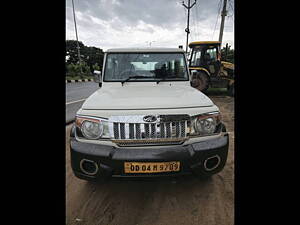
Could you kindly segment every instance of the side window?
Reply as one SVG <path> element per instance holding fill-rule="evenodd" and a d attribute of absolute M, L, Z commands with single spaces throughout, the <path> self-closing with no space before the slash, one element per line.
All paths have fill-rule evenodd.
<path fill-rule="evenodd" d="M 193 66 L 196 66 L 200 64 L 201 53 L 201 49 L 195 49 L 193 55 L 191 62 L 192 67 Z"/>
<path fill-rule="evenodd" d="M 207 49 L 207 53 L 210 55 L 210 59 L 213 61 L 216 61 L 217 59 L 217 50 L 214 46 L 214 48 Z"/>

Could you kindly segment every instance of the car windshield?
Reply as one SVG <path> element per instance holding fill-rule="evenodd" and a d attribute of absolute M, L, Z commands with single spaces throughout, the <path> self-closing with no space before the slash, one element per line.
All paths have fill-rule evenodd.
<path fill-rule="evenodd" d="M 184 81 L 188 80 L 188 77 L 186 65 L 185 58 L 183 53 L 108 53 L 107 56 L 104 75 L 104 81 L 121 81 L 121 82 L 125 80 L 130 81 L 156 81 L 160 80 L 177 81 Z"/>

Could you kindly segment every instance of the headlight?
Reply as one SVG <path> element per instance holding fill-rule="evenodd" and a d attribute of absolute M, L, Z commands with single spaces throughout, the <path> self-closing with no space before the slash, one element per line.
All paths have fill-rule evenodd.
<path fill-rule="evenodd" d="M 219 112 L 212 112 L 214 113 L 209 113 L 192 117 L 191 124 L 191 130 L 190 134 L 200 136 L 211 135 L 219 132 L 220 129 L 218 129 L 221 121 L 221 116 Z"/>
<path fill-rule="evenodd" d="M 86 120 L 82 123 L 81 130 L 82 132 L 85 137 L 89 139 L 96 139 L 100 138 L 103 132 L 103 124 L 102 124 L 99 122 L 95 122 L 87 120 Z"/>
<path fill-rule="evenodd" d="M 76 116 L 76 122 L 75 120 L 76 128 L 76 135 L 79 137 L 83 137 L 87 139 L 97 139 L 102 138 L 107 136 L 108 130 L 108 126 L 106 121 L 99 119 L 101 118 L 92 117 Z"/>

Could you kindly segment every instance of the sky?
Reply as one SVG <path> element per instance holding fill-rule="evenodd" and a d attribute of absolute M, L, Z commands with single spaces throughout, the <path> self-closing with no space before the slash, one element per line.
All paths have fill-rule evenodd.
<path fill-rule="evenodd" d="M 186 40 L 187 10 L 182 4 L 183 0 L 85 0 L 73 0 L 74 1 L 78 38 L 84 45 L 98 47 L 105 51 L 110 48 L 145 47 L 173 47 L 177 48 L 181 44 L 185 50 Z M 223 0 L 198 0 L 190 11 L 190 29 L 189 42 L 196 41 L 218 40 L 221 20 L 220 12 Z M 223 35 L 222 47 L 227 43 L 234 49 L 234 0 L 228 0 L 227 6 L 228 16 L 226 16 Z M 66 1 L 66 40 L 76 40 L 73 12 L 72 9 L 72 0 L 67 0 Z M 188 0 L 183 1 L 187 5 Z M 195 0 L 190 0 L 192 4 Z"/>

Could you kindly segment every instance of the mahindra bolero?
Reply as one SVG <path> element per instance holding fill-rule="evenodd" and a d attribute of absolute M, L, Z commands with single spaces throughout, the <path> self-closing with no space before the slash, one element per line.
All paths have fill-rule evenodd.
<path fill-rule="evenodd" d="M 111 177 L 143 177 L 174 176 L 192 174 L 202 177 L 210 176 L 221 171 L 226 163 L 229 141 L 225 126 L 222 122 L 219 108 L 204 94 L 191 86 L 191 81 L 184 50 L 177 48 L 132 48 L 130 49 L 110 49 L 105 52 L 102 71 L 96 75 L 95 81 L 99 83 L 100 88 L 89 97 L 78 111 L 71 131 L 70 148 L 72 169 L 77 178 L 89 180 L 99 180 Z"/>

